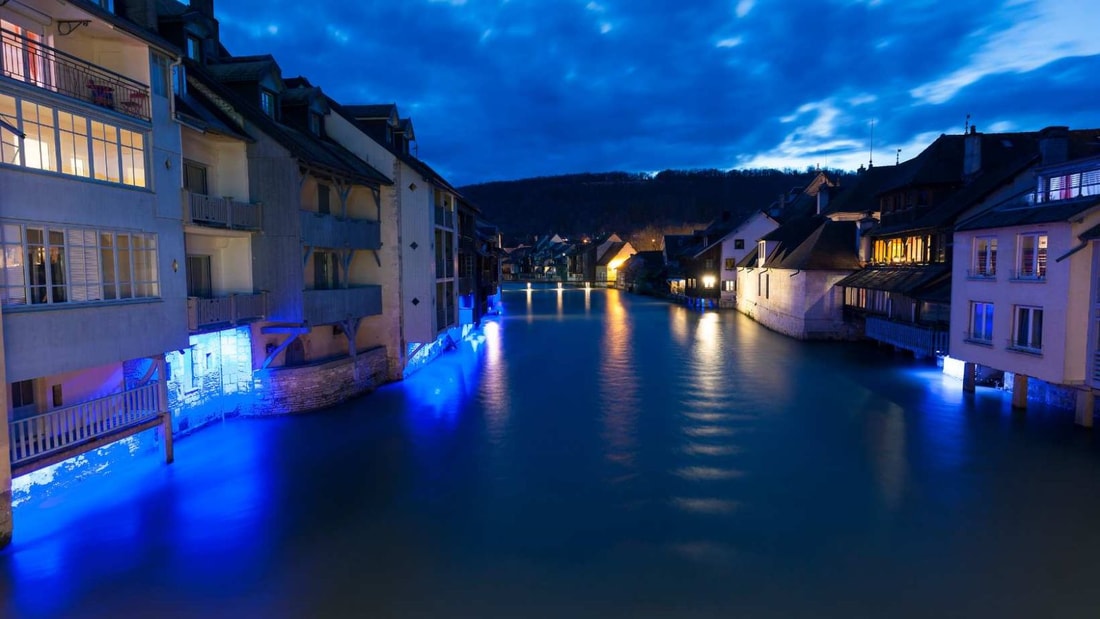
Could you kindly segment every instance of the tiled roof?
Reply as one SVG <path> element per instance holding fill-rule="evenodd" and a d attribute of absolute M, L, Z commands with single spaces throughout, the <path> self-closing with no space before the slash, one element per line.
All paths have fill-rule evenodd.
<path fill-rule="evenodd" d="M 607 266 L 616 257 L 626 244 L 625 242 L 618 242 L 610 244 L 602 256 L 598 257 L 597 266 Z"/>
<path fill-rule="evenodd" d="M 225 83 L 252 82 L 258 81 L 278 66 L 273 56 L 269 55 L 260 55 L 256 56 L 221 58 L 218 62 L 205 65 L 206 69 L 219 81 Z"/>
<path fill-rule="evenodd" d="M 764 267 L 769 268 L 814 270 L 843 270 L 859 268 L 860 264 L 856 252 L 856 226 L 854 222 L 834 222 L 823 216 L 814 216 L 793 220 L 764 236 L 768 249 Z"/>
<path fill-rule="evenodd" d="M 880 166 L 862 170 L 852 184 L 828 189 L 830 201 L 823 210 L 823 214 L 854 213 L 874 212 L 879 210 L 879 202 L 878 195 L 892 181 L 895 171 L 894 166 Z"/>

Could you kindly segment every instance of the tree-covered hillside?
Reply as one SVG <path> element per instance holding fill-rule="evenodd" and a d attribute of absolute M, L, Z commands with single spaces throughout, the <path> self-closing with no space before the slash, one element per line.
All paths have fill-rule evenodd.
<path fill-rule="evenodd" d="M 507 238 L 518 239 L 531 235 L 553 232 L 565 235 L 594 234 L 613 232 L 630 237 L 646 228 L 659 230 L 688 229 L 704 225 L 728 211 L 734 216 L 766 208 L 782 193 L 807 184 L 817 172 L 765 170 L 723 170 L 665 171 L 654 175 L 617 172 L 579 174 L 480 184 L 459 188 L 462 194 L 481 209 L 485 219 L 498 225 Z M 844 174 L 828 172 L 834 179 Z"/>

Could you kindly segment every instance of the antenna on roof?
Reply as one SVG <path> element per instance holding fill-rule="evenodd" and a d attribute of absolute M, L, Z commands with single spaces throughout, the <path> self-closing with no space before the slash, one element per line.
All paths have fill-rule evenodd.
<path fill-rule="evenodd" d="M 869 161 L 868 168 L 873 167 L 873 142 L 874 126 L 875 120 L 871 118 L 870 125 L 870 133 L 869 156 Z"/>
<path fill-rule="evenodd" d="M 896 160 L 895 165 L 899 165 L 900 163 L 900 153 L 902 149 L 898 147 L 896 155 Z"/>
<path fill-rule="evenodd" d="M 967 113 L 966 115 L 966 119 L 964 127 L 964 135 L 968 133 L 969 133 L 970 125 L 971 114 Z"/>

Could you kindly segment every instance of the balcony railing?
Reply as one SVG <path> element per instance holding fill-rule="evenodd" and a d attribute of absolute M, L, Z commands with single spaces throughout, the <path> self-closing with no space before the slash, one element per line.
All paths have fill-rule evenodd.
<path fill-rule="evenodd" d="M 61 451 L 154 419 L 162 412 L 163 406 L 159 399 L 157 382 L 142 387 L 107 396 L 9 423 L 11 463 L 13 467 L 23 463 Z"/>
<path fill-rule="evenodd" d="M 381 285 L 368 285 L 342 289 L 309 290 L 303 291 L 304 311 L 307 321 L 312 325 L 336 324 L 350 317 L 358 317 L 378 315 L 382 313 Z"/>
<path fill-rule="evenodd" d="M 255 231 L 262 229 L 262 214 L 260 205 L 238 201 L 228 197 L 214 197 L 183 190 L 184 217 L 187 223 L 224 228 Z"/>
<path fill-rule="evenodd" d="M 124 76 L 3 28 L 0 32 L 0 62 L 3 76 L 105 108 L 146 120 L 151 120 L 150 93 L 149 87 Z"/>
<path fill-rule="evenodd" d="M 187 301 L 188 319 L 188 327 L 192 332 L 201 330 L 218 325 L 233 325 L 266 318 L 266 292 L 259 293 L 231 294 L 227 296 L 208 298 L 188 297 Z"/>
<path fill-rule="evenodd" d="M 380 223 L 376 221 L 340 218 L 333 215 L 303 211 L 300 213 L 301 235 L 303 244 L 316 247 L 356 249 L 381 249 Z"/>
<path fill-rule="evenodd" d="M 898 322 L 879 317 L 867 316 L 865 324 L 865 333 L 866 337 L 910 351 L 919 357 L 929 357 L 948 353 L 948 333 L 945 329 L 924 325 Z"/>

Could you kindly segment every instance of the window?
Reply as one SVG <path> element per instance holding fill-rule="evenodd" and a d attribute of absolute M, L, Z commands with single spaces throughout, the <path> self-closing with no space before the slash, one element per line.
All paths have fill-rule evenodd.
<path fill-rule="evenodd" d="M 146 187 L 146 146 L 145 134 L 108 123 L 0 94 L 0 118 L 5 124 L 0 126 L 0 163 L 37 169 L 50 172 L 140 187 Z M 20 127 L 27 137 L 21 139 L 7 126 Z"/>
<path fill-rule="evenodd" d="M 736 280 L 723 280 L 723 291 L 728 292 L 736 292 Z"/>
<path fill-rule="evenodd" d="M 973 266 L 971 275 L 978 277 L 994 277 L 996 272 L 997 237 L 977 237 L 974 241 L 974 249 Z"/>
<path fill-rule="evenodd" d="M 1014 336 L 1012 342 L 1012 347 L 1032 351 L 1040 351 L 1042 346 L 1042 334 L 1043 312 L 1042 308 L 1023 306 L 1016 307 Z"/>
<path fill-rule="evenodd" d="M 330 203 L 330 189 L 328 185 L 319 182 L 318 187 L 318 212 L 324 214 L 328 214 L 331 212 Z"/>
<path fill-rule="evenodd" d="M 706 259 L 704 264 L 704 268 L 707 270 L 713 270 L 715 266 L 715 262 L 714 259 Z"/>
<path fill-rule="evenodd" d="M 736 266 L 736 259 L 732 258 L 724 258 L 724 266 L 725 270 L 735 270 Z"/>
<path fill-rule="evenodd" d="M 758 243 L 758 253 L 757 262 L 759 267 L 763 267 L 765 263 L 766 259 L 766 241 L 760 240 Z"/>
<path fill-rule="evenodd" d="M 310 131 L 313 135 L 320 136 L 322 135 L 322 115 L 312 112 L 309 115 L 309 127 Z"/>
<path fill-rule="evenodd" d="M 33 379 L 29 380 L 19 381 L 11 384 L 12 408 L 19 408 L 29 406 L 33 406 L 35 403 Z"/>
<path fill-rule="evenodd" d="M 313 252 L 314 268 L 314 290 L 334 289 L 339 287 L 338 283 L 338 265 L 336 253 L 332 251 L 321 250 Z"/>
<path fill-rule="evenodd" d="M 0 303 L 6 306 L 93 302 L 107 300 L 155 297 L 159 295 L 155 234 L 124 233 L 79 229 L 62 229 L 6 223 L 0 226 L 0 242 L 2 266 L 0 270 Z"/>
<path fill-rule="evenodd" d="M 202 62 L 202 42 L 200 38 L 193 35 L 187 35 L 186 40 L 186 51 L 187 57 L 198 62 Z"/>
<path fill-rule="evenodd" d="M 52 395 L 52 405 L 54 408 L 63 406 L 63 392 L 61 384 L 56 384 L 51 387 Z"/>
<path fill-rule="evenodd" d="M 1065 174 L 1040 180 L 1038 195 L 1040 201 L 1053 201 L 1077 198 L 1079 197 L 1100 195 L 1100 168 L 1092 170 Z M 1045 192 L 1043 187 L 1044 181 L 1046 185 Z"/>
<path fill-rule="evenodd" d="M 183 178 L 184 188 L 188 191 L 195 194 L 208 195 L 207 174 L 207 170 L 206 166 L 192 161 L 185 160 L 183 163 Z"/>
<path fill-rule="evenodd" d="M 1016 275 L 1018 279 L 1044 279 L 1046 274 L 1047 248 L 1047 235 L 1040 233 L 1020 234 L 1017 239 L 1017 271 Z"/>
<path fill-rule="evenodd" d="M 164 55 L 155 51 L 150 51 L 150 84 L 153 93 L 160 96 L 168 96 L 172 89 L 172 80 L 171 59 Z"/>
<path fill-rule="evenodd" d="M 276 94 L 266 89 L 261 90 L 260 98 L 261 108 L 265 114 L 272 118 L 276 118 Z"/>
<path fill-rule="evenodd" d="M 188 297 L 212 298 L 212 261 L 210 256 L 200 255 L 188 255 L 186 258 L 187 292 Z"/>
<path fill-rule="evenodd" d="M 994 305 L 991 303 L 977 302 L 971 302 L 971 309 L 970 330 L 967 339 L 983 343 L 992 343 L 992 337 L 994 310 Z"/>
<path fill-rule="evenodd" d="M 743 239 L 735 239 L 734 242 L 734 249 L 737 250 L 743 250 L 745 247 L 745 240 Z"/>

